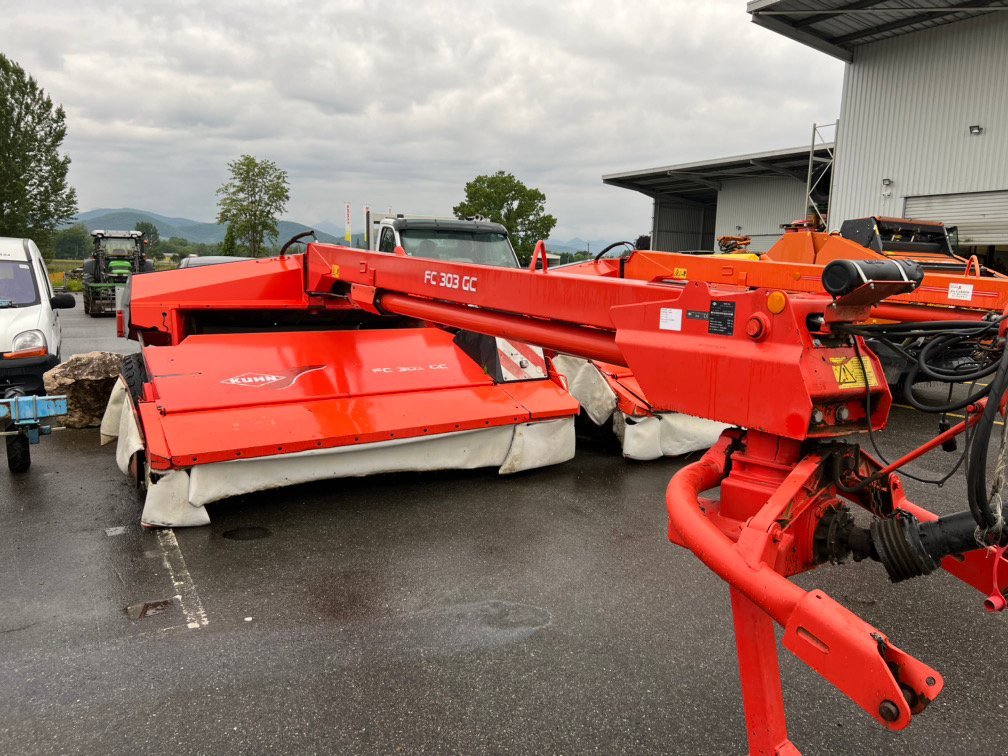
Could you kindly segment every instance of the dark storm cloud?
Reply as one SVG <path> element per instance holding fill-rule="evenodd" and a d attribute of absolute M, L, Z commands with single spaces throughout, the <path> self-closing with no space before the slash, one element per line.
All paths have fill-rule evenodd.
<path fill-rule="evenodd" d="M 21 3 L 10 12 L 0 36 L 0 49 L 19 62 L 67 109 L 70 129 L 66 147 L 83 209 L 99 206 L 137 206 L 207 220 L 215 214 L 215 188 L 224 180 L 226 162 L 244 152 L 272 159 L 291 173 L 290 217 L 307 222 L 341 217 L 343 201 L 422 213 L 447 213 L 461 197 L 464 183 L 476 174 L 504 168 L 547 193 L 549 209 L 560 219 L 557 236 L 628 236 L 645 229 L 651 220 L 647 198 L 601 185 L 600 174 L 806 143 L 813 123 L 837 117 L 842 65 L 749 24 L 742 0 L 699 3 L 654 1 L 618 4 L 597 2 L 522 3 L 375 2 L 293 3 L 281 9 L 235 2 L 124 3 L 54 2 Z"/>

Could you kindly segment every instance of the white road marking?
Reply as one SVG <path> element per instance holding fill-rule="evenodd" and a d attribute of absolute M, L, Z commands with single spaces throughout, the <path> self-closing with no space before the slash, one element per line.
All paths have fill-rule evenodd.
<path fill-rule="evenodd" d="M 122 535 L 126 533 L 129 527 L 125 526 L 117 526 L 113 527 L 105 528 L 105 532 L 106 536 L 111 537 Z"/>
<path fill-rule="evenodd" d="M 186 565 L 175 535 L 173 529 L 164 529 L 157 532 L 158 541 L 162 551 L 163 562 L 172 580 L 176 593 L 173 598 L 177 600 L 183 611 L 189 629 L 196 629 L 208 625 L 208 619 L 194 583 Z"/>

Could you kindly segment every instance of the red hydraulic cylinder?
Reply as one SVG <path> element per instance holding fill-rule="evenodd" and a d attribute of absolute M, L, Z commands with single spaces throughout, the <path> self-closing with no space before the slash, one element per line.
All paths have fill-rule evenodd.
<path fill-rule="evenodd" d="M 955 309 L 921 305 L 891 304 L 886 301 L 872 307 L 871 314 L 873 318 L 903 322 L 944 321 L 953 321 L 974 320 L 981 323 L 987 313 L 979 310 Z"/>
<path fill-rule="evenodd" d="M 512 338 L 549 349 L 590 359 L 599 359 L 618 365 L 626 365 L 626 359 L 617 344 L 613 333 L 601 330 L 539 321 L 535 319 L 398 294 L 384 293 L 378 303 L 382 310 L 392 313 L 457 327 L 489 335 Z"/>

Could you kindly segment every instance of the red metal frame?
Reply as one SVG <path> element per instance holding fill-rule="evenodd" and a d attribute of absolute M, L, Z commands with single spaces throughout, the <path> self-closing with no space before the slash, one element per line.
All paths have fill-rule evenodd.
<path fill-rule="evenodd" d="M 701 459 L 677 472 L 666 491 L 670 540 L 687 547 L 730 585 L 751 753 L 796 753 L 787 735 L 773 622 L 785 627 L 783 645 L 890 730 L 904 729 L 943 689 L 941 674 L 894 646 L 885 635 L 818 590 L 806 591 L 786 578 L 818 566 L 813 542 L 816 528 L 839 504 L 841 495 L 824 468 L 826 457 L 848 447 L 815 443 L 886 424 L 891 399 L 876 357 L 860 342 L 832 338 L 827 325 L 809 329 L 808 323 L 870 319 L 870 305 L 837 307 L 818 290 L 819 268 L 759 262 L 687 259 L 706 268 L 697 281 L 668 281 L 667 271 L 651 277 L 580 275 L 575 271 L 520 271 L 390 256 L 315 243 L 307 251 L 307 282 L 312 293 L 337 297 L 367 311 L 412 315 L 445 325 L 530 341 L 551 349 L 629 367 L 654 408 L 679 411 L 748 428 L 730 431 Z M 1008 580 L 1008 561 L 976 550 L 961 560 L 946 558 L 942 567 L 987 595 L 999 595 Z M 895 474 L 876 475 L 872 490 L 924 521 L 936 516 L 908 502 Z M 853 455 L 866 475 L 882 467 L 864 455 Z M 843 494 L 848 500 L 874 510 L 873 498 Z M 720 485 L 720 500 L 699 498 L 702 493 Z M 863 412 L 866 387 L 872 395 L 872 417 Z M 654 259 L 635 255 L 627 265 L 651 263 Z M 620 262 L 598 263 L 618 275 Z M 671 256 L 662 255 L 659 264 L 667 269 Z M 868 377 L 854 365 L 867 365 Z"/>
<path fill-rule="evenodd" d="M 629 366 L 654 409 L 676 411 L 776 433 L 787 438 L 830 437 L 862 429 L 865 411 L 859 386 L 837 382 L 837 366 L 852 366 L 857 357 L 852 348 L 816 347 L 804 324 L 808 317 L 827 312 L 832 301 L 824 295 L 785 294 L 783 311 L 771 312 L 766 290 L 715 287 L 701 281 L 682 285 L 506 269 L 369 253 L 328 245 L 309 245 L 308 282 L 313 292 L 337 292 L 362 309 L 403 315 L 525 341 L 557 351 Z M 883 380 L 876 379 L 872 387 L 873 427 L 882 428 L 892 400 Z M 714 301 L 729 311 L 739 333 L 712 335 L 710 320 L 698 316 L 710 312 Z M 772 397 L 737 389 L 754 381 L 773 385 Z M 660 328 L 663 312 L 678 312 L 678 330 Z M 873 375 L 884 375 L 878 359 L 862 346 Z M 670 368 L 689 371 L 689 380 L 670 381 Z M 760 327 L 753 337 L 738 338 L 751 323 Z M 824 415 L 821 423 L 812 422 L 817 410 Z M 838 422 L 844 409 L 850 419 Z"/>

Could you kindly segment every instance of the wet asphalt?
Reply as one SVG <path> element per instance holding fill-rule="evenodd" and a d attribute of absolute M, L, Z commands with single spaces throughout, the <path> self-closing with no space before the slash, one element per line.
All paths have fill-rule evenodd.
<path fill-rule="evenodd" d="M 138 342 L 116 338 L 116 323 L 114 315 L 105 315 L 93 317 L 84 314 L 81 294 L 75 294 L 76 308 L 58 311 L 62 334 L 61 356 L 65 360 L 74 355 L 94 351 L 111 351 L 121 353 L 129 353 L 139 351 Z"/>
<path fill-rule="evenodd" d="M 491 471 L 409 474 L 327 482 L 236 498 L 210 506 L 210 527 L 156 533 L 139 528 L 140 503 L 93 430 L 60 432 L 34 448 L 33 470 L 20 478 L 0 470 L 0 751 L 21 754 L 108 753 L 743 753 L 746 744 L 727 589 L 690 554 L 665 540 L 664 487 L 683 459 L 628 463 L 598 439 L 580 439 L 577 458 L 561 466 L 504 478 Z M 888 634 L 894 643 L 943 672 L 946 690 L 905 732 L 889 733 L 785 651 L 781 655 L 791 737 L 807 753 L 975 753 L 999 751 L 1008 736 L 999 661 L 1008 653 L 1004 617 L 984 614 L 980 596 L 943 573 L 892 586 L 877 563 L 823 568 L 796 580 L 806 588 L 817 586 Z M 899 407 L 881 441 L 895 453 L 934 435 L 933 420 Z M 966 506 L 961 476 L 939 489 L 907 481 L 910 498 L 943 513 Z M 948 465 L 952 455 L 937 451 L 915 469 L 933 473 Z"/>

